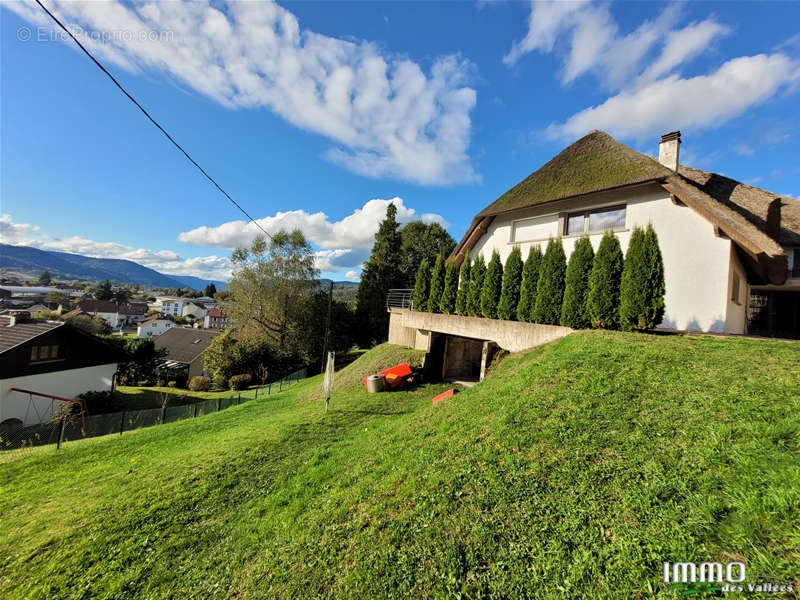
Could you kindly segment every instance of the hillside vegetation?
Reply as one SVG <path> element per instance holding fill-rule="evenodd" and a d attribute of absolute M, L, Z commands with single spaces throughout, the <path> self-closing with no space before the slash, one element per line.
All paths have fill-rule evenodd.
<path fill-rule="evenodd" d="M 0 466 L 0 593 L 5 598 L 485 598 L 680 598 L 661 584 L 662 561 L 745 560 L 749 572 L 799 580 L 800 546 L 800 343 L 614 333 L 579 332 L 527 353 L 506 358 L 490 379 L 433 408 L 430 399 L 446 385 L 429 385 L 410 391 L 367 395 L 358 381 L 374 357 L 401 351 L 384 345 L 366 354 L 338 374 L 352 385 L 337 392 L 327 415 L 314 388 L 320 378 L 219 413 L 125 435 L 66 444 L 65 450 L 34 453 Z"/>

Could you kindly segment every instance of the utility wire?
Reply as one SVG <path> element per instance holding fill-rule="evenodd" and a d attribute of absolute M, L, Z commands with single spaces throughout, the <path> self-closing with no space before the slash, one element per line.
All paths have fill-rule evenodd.
<path fill-rule="evenodd" d="M 77 45 L 95 64 L 127 97 L 149 120 L 152 124 L 162 132 L 170 142 L 182 152 L 185 156 L 213 185 L 255 225 L 269 238 L 273 238 L 256 220 L 252 218 L 248 212 L 221 187 L 219 183 L 206 172 L 189 154 L 148 112 L 118 81 L 81 43 L 65 26 L 40 0 L 36 0 L 37 3 L 43 10 Z"/>

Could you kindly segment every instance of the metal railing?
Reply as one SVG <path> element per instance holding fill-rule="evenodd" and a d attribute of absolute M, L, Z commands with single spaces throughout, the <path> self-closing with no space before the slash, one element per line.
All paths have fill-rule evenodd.
<path fill-rule="evenodd" d="M 411 309 L 412 307 L 412 296 L 413 290 L 409 289 L 390 289 L 387 294 L 386 303 L 386 309 L 392 308 Z"/>

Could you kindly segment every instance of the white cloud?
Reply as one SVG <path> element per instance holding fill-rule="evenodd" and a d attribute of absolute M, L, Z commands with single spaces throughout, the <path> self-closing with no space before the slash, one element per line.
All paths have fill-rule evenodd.
<path fill-rule="evenodd" d="M 470 113 L 476 102 L 476 91 L 467 85 L 473 65 L 455 54 L 436 58 L 427 70 L 404 56 L 390 53 L 367 41 L 352 42 L 302 30 L 294 14 L 272 2 L 239 2 L 206 4 L 201 2 L 86 2 L 51 0 L 48 7 L 75 32 L 80 27 L 79 39 L 102 58 L 130 71 L 145 70 L 162 72 L 221 104 L 233 108 L 268 108 L 295 126 L 322 135 L 335 144 L 325 153 L 330 159 L 364 176 L 393 177 L 424 184 L 439 184 L 470 181 L 476 178 L 467 153 L 471 124 Z M 11 2 L 3 5 L 30 21 L 50 28 L 49 19 L 33 3 Z"/>
<path fill-rule="evenodd" d="M 748 144 L 741 143 L 743 144 L 738 144 L 733 147 L 734 151 L 741 156 L 748 157 L 753 156 L 755 152 L 754 148 Z"/>
<path fill-rule="evenodd" d="M 323 212 L 310 213 L 300 210 L 282 212 L 257 220 L 258 224 L 270 234 L 282 229 L 289 230 L 300 229 L 309 241 L 321 249 L 317 252 L 317 267 L 324 271 L 339 270 L 358 266 L 367 259 L 381 220 L 385 217 L 387 206 L 392 202 L 397 210 L 397 220 L 401 223 L 418 220 L 428 223 L 436 222 L 447 228 L 447 223 L 442 216 L 432 213 L 418 213 L 412 208 L 405 206 L 403 199 L 397 197 L 390 199 L 373 199 L 340 220 L 334 222 Z M 228 249 L 248 245 L 260 231 L 253 223 L 237 220 L 211 227 L 203 226 L 180 234 L 178 239 L 183 242 L 205 245 L 215 245 Z"/>
<path fill-rule="evenodd" d="M 722 124 L 773 95 L 786 84 L 800 76 L 800 63 L 780 54 L 762 55 L 732 59 L 710 74 L 686 79 L 673 75 L 636 89 L 621 92 L 595 107 L 588 108 L 574 115 L 562 124 L 550 125 L 547 131 L 550 137 L 574 139 L 595 128 L 609 131 L 617 135 L 641 140 L 652 137 L 654 132 L 663 132 L 676 129 L 708 129 Z"/>
<path fill-rule="evenodd" d="M 165 274 L 190 275 L 208 279 L 228 279 L 230 275 L 230 264 L 228 258 L 213 255 L 204 257 L 184 258 L 169 249 L 156 251 L 143 248 L 137 248 L 113 242 L 101 242 L 77 236 L 59 238 L 44 234 L 38 234 L 40 227 L 31 224 L 15 223 L 10 215 L 4 213 L 0 219 L 0 242 L 15 245 L 30 246 L 46 250 L 51 250 L 100 258 L 109 258 L 130 260 Z"/>
<path fill-rule="evenodd" d="M 353 270 L 349 270 L 345 275 L 345 278 L 351 281 L 359 281 L 360 279 L 360 274 Z"/>

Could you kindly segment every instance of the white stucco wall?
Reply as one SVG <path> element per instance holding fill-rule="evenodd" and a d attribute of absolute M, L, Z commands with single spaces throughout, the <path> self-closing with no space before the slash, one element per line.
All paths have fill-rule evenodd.
<path fill-rule="evenodd" d="M 148 323 L 140 324 L 137 329 L 137 337 L 142 338 L 148 338 L 163 334 L 166 331 L 175 326 L 175 323 L 166 319 L 157 319 Z"/>
<path fill-rule="evenodd" d="M 742 309 L 734 304 L 737 316 L 728 323 L 729 296 L 731 275 L 732 245 L 730 240 L 715 236 L 713 225 L 689 208 L 674 204 L 665 190 L 657 186 L 644 186 L 627 191 L 598 194 L 583 199 L 554 202 L 545 207 L 528 208 L 496 217 L 484 236 L 479 240 L 472 252 L 473 259 L 480 252 L 488 263 L 494 249 L 499 252 L 504 264 L 514 245 L 519 245 L 524 261 L 530 247 L 538 244 L 544 252 L 548 239 L 515 243 L 511 239 L 514 220 L 535 217 L 549 217 L 553 224 L 552 230 L 558 233 L 558 214 L 563 212 L 623 204 L 627 205 L 625 230 L 615 232 L 625 253 L 633 228 L 637 225 L 645 227 L 652 222 L 658 236 L 664 262 L 666 291 L 665 298 L 666 309 L 661 328 L 685 330 L 740 333 L 744 333 L 744 320 L 738 316 Z M 563 244 L 568 259 L 580 236 L 564 236 Z M 589 236 L 596 252 L 603 234 L 596 233 Z"/>
<path fill-rule="evenodd" d="M 35 424 L 48 420 L 58 409 L 59 402 L 44 398 L 34 396 L 31 402 L 30 395 L 10 390 L 14 387 L 73 399 L 85 391 L 102 391 L 111 389 L 113 377 L 119 366 L 115 363 L 109 364 L 6 379 L 0 380 L 0 422 L 10 418 L 22 419 L 24 426 Z"/>

